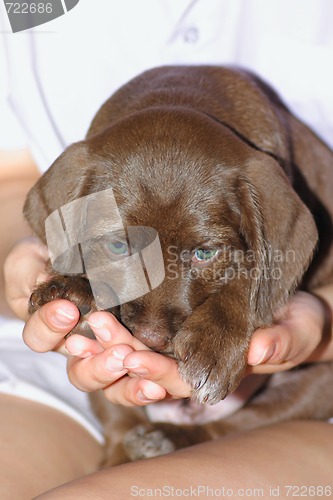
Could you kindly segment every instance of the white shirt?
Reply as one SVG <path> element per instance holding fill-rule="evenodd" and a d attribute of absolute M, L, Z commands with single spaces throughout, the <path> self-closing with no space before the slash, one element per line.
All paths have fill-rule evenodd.
<path fill-rule="evenodd" d="M 165 64 L 236 64 L 255 71 L 273 86 L 295 113 L 312 126 L 323 139 L 333 147 L 333 32 L 332 28 L 333 4 L 330 0 L 179 0 L 80 0 L 77 6 L 66 14 L 46 24 L 12 35 L 2 2 L 0 8 L 3 33 L 0 40 L 0 148 L 7 149 L 29 146 L 40 169 L 46 170 L 68 144 L 83 138 L 97 109 L 118 87 L 145 69 Z"/>

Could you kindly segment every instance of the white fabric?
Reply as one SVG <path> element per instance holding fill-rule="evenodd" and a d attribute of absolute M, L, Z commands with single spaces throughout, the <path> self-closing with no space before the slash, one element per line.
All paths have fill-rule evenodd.
<path fill-rule="evenodd" d="M 4 6 L 0 5 L 3 30 L 8 32 L 2 39 L 4 53 L 0 54 L 0 74 L 6 77 L 0 96 L 0 148 L 19 147 L 26 141 L 41 169 L 45 170 L 69 143 L 82 139 L 96 110 L 111 93 L 129 79 L 147 68 L 164 64 L 233 63 L 256 71 L 276 88 L 295 112 L 312 125 L 325 140 L 333 146 L 333 68 L 333 32 L 330 25 L 333 15 L 333 3 L 329 0 L 184 0 L 167 0 L 99 0 L 95 2 L 80 0 L 79 4 L 67 14 L 42 26 L 14 35 L 9 33 L 10 27 L 4 12 Z M 14 116 L 7 127 L 10 110 Z"/>
<path fill-rule="evenodd" d="M 41 354 L 31 351 L 23 342 L 21 333 L 23 328 L 23 322 L 0 318 L 0 393 L 8 394 L 45 404 L 58 410 L 75 420 L 87 430 L 98 442 L 103 443 L 104 439 L 102 433 L 101 425 L 93 413 L 86 394 L 77 390 L 68 380 L 66 369 L 66 358 L 58 353 L 52 352 Z"/>
<path fill-rule="evenodd" d="M 49 23 L 21 33 L 12 34 L 4 9 L 4 3 L 0 1 L 0 148 L 7 149 L 29 146 L 40 169 L 45 171 L 67 145 L 83 138 L 97 109 L 118 87 L 143 70 L 165 64 L 236 64 L 255 71 L 275 87 L 292 110 L 308 123 L 333 147 L 333 2 L 328 0 L 99 0 L 80 0 L 77 6 L 68 13 Z M 1 338 L 2 370 L 8 370 L 8 380 L 17 380 L 51 393 L 92 422 L 93 416 L 84 409 L 88 406 L 87 397 L 66 383 L 65 360 L 53 353 L 43 355 L 32 353 L 13 338 L 21 329 L 21 325 L 7 323 L 0 325 L 0 331 L 12 332 L 13 336 Z M 12 366 L 20 367 L 20 375 L 13 375 Z M 41 372 L 41 365 L 48 365 L 48 370 Z"/>

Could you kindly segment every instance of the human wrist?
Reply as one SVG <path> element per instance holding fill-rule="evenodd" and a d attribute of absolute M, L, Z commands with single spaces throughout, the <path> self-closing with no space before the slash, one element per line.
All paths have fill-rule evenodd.
<path fill-rule="evenodd" d="M 22 319 L 27 319 L 28 315 L 28 301 L 33 289 L 42 279 L 47 277 L 46 270 L 46 265 L 48 258 L 47 248 L 36 238 L 29 237 L 18 241 L 7 256 L 4 266 L 4 286 L 6 301 L 12 311 L 18 317 Z"/>
<path fill-rule="evenodd" d="M 333 361 L 333 285 L 322 287 L 316 289 L 311 292 L 312 297 L 316 299 L 318 310 L 318 314 L 320 314 L 321 334 L 321 341 L 306 361 L 308 362 Z"/>

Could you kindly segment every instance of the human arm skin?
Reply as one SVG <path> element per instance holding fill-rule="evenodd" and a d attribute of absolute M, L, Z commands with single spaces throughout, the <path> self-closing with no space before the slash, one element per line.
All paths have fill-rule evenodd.
<path fill-rule="evenodd" d="M 18 240 L 32 233 L 23 218 L 22 211 L 24 201 L 27 193 L 32 186 L 37 180 L 40 174 L 28 149 L 7 152 L 0 149 L 0 232 L 1 236 L 0 255 L 0 314 L 5 315 L 12 315 L 12 312 L 5 300 L 4 264 L 7 255 Z"/>
<path fill-rule="evenodd" d="M 315 289 L 315 295 L 320 299 L 325 311 L 325 324 L 323 328 L 323 333 L 321 341 L 317 347 L 313 352 L 308 359 L 309 362 L 314 361 L 333 361 L 333 285 L 328 285 Z"/>

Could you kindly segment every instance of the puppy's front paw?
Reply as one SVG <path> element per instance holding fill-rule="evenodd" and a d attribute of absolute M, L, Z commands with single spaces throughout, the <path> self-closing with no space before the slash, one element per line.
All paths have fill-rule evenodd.
<path fill-rule="evenodd" d="M 132 461 L 164 455 L 173 452 L 176 448 L 172 441 L 165 435 L 164 431 L 148 424 L 149 425 L 140 425 L 125 434 L 124 443 L 125 453 Z"/>
<path fill-rule="evenodd" d="M 125 453 L 131 461 L 140 459 L 154 457 L 167 454 L 179 449 L 210 440 L 211 436 L 204 426 L 190 425 L 185 425 L 181 426 L 163 422 L 154 422 L 156 423 L 140 424 L 126 434 L 123 442 Z"/>
<path fill-rule="evenodd" d="M 77 333 L 91 337 L 94 337 L 86 321 L 87 316 L 96 309 L 89 281 L 85 278 L 77 276 L 69 276 L 55 275 L 45 282 L 40 284 L 31 295 L 28 308 L 29 314 L 32 314 L 46 304 L 57 299 L 64 299 L 69 300 L 76 304 L 81 314 L 79 323 L 71 333 Z"/>
<path fill-rule="evenodd" d="M 176 335 L 173 345 L 175 356 L 179 363 L 179 370 L 182 377 L 193 389 L 193 398 L 200 402 L 213 404 L 220 401 L 237 388 L 242 379 L 247 363 L 248 339 L 239 339 L 239 331 L 225 331 L 218 325 L 201 322 L 190 318 Z"/>

